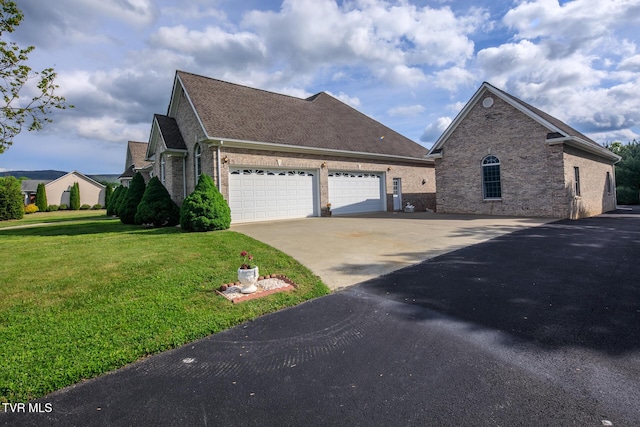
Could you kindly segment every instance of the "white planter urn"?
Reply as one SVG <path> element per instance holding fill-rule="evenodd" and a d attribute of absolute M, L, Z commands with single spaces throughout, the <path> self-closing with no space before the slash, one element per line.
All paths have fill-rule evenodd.
<path fill-rule="evenodd" d="M 259 276 L 258 267 L 255 267 L 251 269 L 238 269 L 238 280 L 242 285 L 241 293 L 248 294 L 256 292 L 258 289 L 256 285 Z"/>

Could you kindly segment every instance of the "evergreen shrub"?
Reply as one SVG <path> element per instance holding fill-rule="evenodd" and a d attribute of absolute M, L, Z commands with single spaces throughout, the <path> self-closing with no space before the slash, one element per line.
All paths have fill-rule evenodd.
<path fill-rule="evenodd" d="M 24 217 L 24 197 L 22 193 L 20 181 L 11 175 L 6 177 L 0 177 L 0 220 L 21 219 Z"/>
<path fill-rule="evenodd" d="M 145 192 L 146 187 L 143 176 L 138 171 L 134 176 L 124 198 L 120 205 L 118 215 L 122 223 L 127 224 L 138 224 L 135 219 L 137 208 Z"/>
<path fill-rule="evenodd" d="M 43 212 L 46 211 L 48 206 L 45 186 L 44 183 L 39 183 L 37 187 L 36 198 L 36 204 L 38 208 L 38 210 Z"/>
<path fill-rule="evenodd" d="M 201 174 L 194 190 L 183 202 L 180 212 L 180 224 L 182 229 L 186 231 L 197 231 L 202 232 L 207 231 L 228 229 L 230 227 L 231 219 L 230 209 L 226 201 L 216 187 L 211 177 L 205 174 Z"/>
<path fill-rule="evenodd" d="M 157 177 L 152 177 L 147 185 L 143 197 L 138 206 L 135 218 L 135 222 L 139 224 L 151 224 L 155 227 L 174 226 L 178 224 L 180 219 L 180 210 L 176 204 L 171 198 L 167 190 Z"/>

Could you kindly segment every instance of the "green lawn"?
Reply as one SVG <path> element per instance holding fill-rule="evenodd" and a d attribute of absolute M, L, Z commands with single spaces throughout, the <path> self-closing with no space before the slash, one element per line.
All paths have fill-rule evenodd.
<path fill-rule="evenodd" d="M 57 389 L 117 368 L 148 355 L 181 345 L 256 317 L 328 293 L 328 289 L 319 278 L 293 259 L 266 245 L 236 232 L 183 233 L 177 228 L 149 229 L 124 225 L 99 213 L 85 211 L 83 215 L 79 213 L 58 212 L 29 215 L 11 225 L 27 224 L 39 215 L 46 221 L 59 223 L 16 229 L 0 228 L 0 284 L 2 291 L 0 302 L 0 402 L 18 402 L 36 398 Z M 276 294 L 235 305 L 211 291 L 221 284 L 236 280 L 242 249 L 253 254 L 262 274 L 277 273 L 286 275 L 300 286 L 293 292 Z"/>

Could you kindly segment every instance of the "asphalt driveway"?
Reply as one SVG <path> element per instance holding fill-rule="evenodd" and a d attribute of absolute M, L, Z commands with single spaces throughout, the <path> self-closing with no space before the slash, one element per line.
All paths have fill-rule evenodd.
<path fill-rule="evenodd" d="M 576 221 L 561 221 L 521 230 L 447 254 L 276 313 L 142 361 L 112 373 L 54 393 L 33 403 L 42 413 L 15 412 L 0 414 L 1 425 L 96 425 L 371 426 L 408 425 L 425 426 L 640 426 L 640 214 L 623 213 Z"/>
<path fill-rule="evenodd" d="M 333 290 L 352 285 L 446 253 L 514 231 L 547 223 L 553 220 L 538 218 L 526 218 L 468 215 L 459 215 L 427 213 L 382 212 L 380 213 L 280 221 L 260 222 L 232 225 L 232 229 L 264 242 L 295 258 L 314 272 Z"/>

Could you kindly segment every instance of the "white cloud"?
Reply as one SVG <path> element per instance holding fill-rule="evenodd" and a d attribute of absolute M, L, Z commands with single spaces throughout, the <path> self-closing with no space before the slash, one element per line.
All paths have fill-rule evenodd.
<path fill-rule="evenodd" d="M 285 0 L 280 11 L 252 11 L 245 15 L 242 26 L 255 32 L 265 44 L 270 55 L 298 72 L 311 73 L 322 67 L 363 67 L 369 70 L 373 76 L 398 84 L 414 85 L 426 81 L 422 67 L 462 64 L 473 56 L 474 44 L 468 36 L 487 24 L 488 15 L 478 9 L 472 9 L 467 15 L 457 16 L 447 7 L 436 9 L 416 6 L 402 1 L 393 3 L 380 0 L 360 0 L 338 4 L 332 0 Z M 339 70 L 335 72 L 336 77 L 343 77 Z"/>
<path fill-rule="evenodd" d="M 435 72 L 435 85 L 438 87 L 443 88 L 451 92 L 457 92 L 459 88 L 471 85 L 476 83 L 477 76 L 476 76 L 466 69 L 457 66 L 444 70 Z"/>
<path fill-rule="evenodd" d="M 439 117 L 436 121 L 428 125 L 425 129 L 421 137 L 420 136 L 420 141 L 430 143 L 434 143 L 453 121 L 450 117 Z"/>
<path fill-rule="evenodd" d="M 245 32 L 229 33 L 217 27 L 208 27 L 203 31 L 189 29 L 182 25 L 174 27 L 161 27 L 150 39 L 153 48 L 168 49 L 183 55 L 190 55 L 195 61 L 203 64 L 232 67 L 239 65 L 245 67 L 250 64 L 265 62 L 266 49 L 260 39 L 253 33 Z"/>
<path fill-rule="evenodd" d="M 387 111 L 388 115 L 393 117 L 396 116 L 403 116 L 414 117 L 424 112 L 426 108 L 422 105 L 418 104 L 417 105 L 407 106 L 400 106 L 392 108 Z"/>
<path fill-rule="evenodd" d="M 342 102 L 355 108 L 359 107 L 361 103 L 359 99 L 356 97 L 351 97 L 346 94 L 343 92 L 341 92 L 337 95 L 329 91 L 325 92 Z"/>

